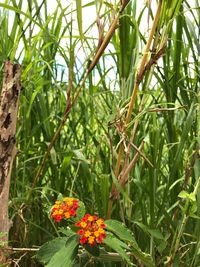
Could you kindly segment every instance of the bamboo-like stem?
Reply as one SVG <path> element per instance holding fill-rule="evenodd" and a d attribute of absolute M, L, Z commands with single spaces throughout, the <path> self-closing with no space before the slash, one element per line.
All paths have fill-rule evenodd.
<path fill-rule="evenodd" d="M 159 2 L 156 13 L 153 23 L 146 46 L 141 62 L 136 75 L 136 78 L 133 90 L 132 96 L 130 101 L 128 110 L 126 118 L 126 124 L 128 124 L 130 122 L 133 106 L 134 105 L 138 90 L 140 82 L 143 77 L 141 77 L 145 68 L 147 61 L 150 49 L 151 44 L 155 33 L 158 22 L 161 9 L 161 1 L 159 1 Z"/>
<path fill-rule="evenodd" d="M 121 14 L 124 10 L 130 0 L 125 0 L 122 4 L 117 16 L 116 17 L 112 22 L 106 35 L 102 43 L 93 59 L 88 68 L 79 87 L 77 88 L 76 92 L 72 101 L 71 102 L 72 81 L 72 76 L 70 70 L 69 71 L 69 83 L 67 93 L 68 97 L 68 101 L 66 109 L 64 113 L 63 118 L 49 145 L 48 146 L 44 156 L 37 172 L 33 180 L 33 181 L 28 197 L 28 201 L 30 200 L 33 190 L 34 189 L 43 170 L 52 148 L 54 145 L 68 117 L 72 107 L 73 107 L 76 102 L 79 95 L 84 85 L 86 80 L 91 72 L 98 62 L 108 44 L 114 33 L 118 23 Z"/>
<path fill-rule="evenodd" d="M 133 108 L 135 102 L 139 87 L 140 83 L 141 82 L 144 75 L 145 66 L 146 66 L 149 53 L 150 49 L 156 29 L 160 15 L 162 2 L 160 1 L 159 1 L 155 17 L 152 26 L 147 42 L 141 62 L 136 73 L 136 75 L 133 90 L 126 117 L 125 123 L 128 125 L 130 121 Z M 118 177 L 120 171 L 121 163 L 124 152 L 123 148 L 123 144 L 121 144 L 119 148 L 118 156 L 115 171 L 115 175 L 118 179 Z M 113 201 L 111 196 L 108 205 L 108 212 L 107 217 L 109 218 L 111 217 L 112 209 L 112 205 Z M 112 193 L 115 189 L 115 186 L 113 182 L 111 190 L 111 195 L 112 197 Z"/>
<path fill-rule="evenodd" d="M 131 0 L 128 0 L 124 1 L 117 16 L 114 19 L 111 24 L 109 29 L 104 38 L 92 61 L 89 66 L 88 71 L 91 72 L 94 67 L 95 67 L 104 51 L 111 39 L 118 25 L 119 19 L 121 14 L 129 2 Z"/>
<path fill-rule="evenodd" d="M 94 57 L 94 58 L 89 67 L 89 71 L 90 71 L 95 67 L 99 60 L 99 59 L 103 53 L 114 33 L 116 28 L 117 28 L 117 26 L 119 19 L 119 15 L 117 15 L 111 24 L 111 25 L 104 39 L 95 56 Z"/>
<path fill-rule="evenodd" d="M 150 34 L 148 39 L 144 53 L 139 67 L 137 72 L 135 81 L 133 91 L 129 105 L 126 118 L 126 125 L 129 124 L 131 117 L 132 112 L 134 103 L 135 103 L 136 98 L 140 82 L 141 82 L 142 77 L 140 77 L 143 72 L 144 71 L 148 56 L 148 55 L 153 38 L 158 22 L 159 17 L 161 9 L 161 0 L 158 5 L 157 11 L 155 16 Z M 123 154 L 123 149 L 122 145 L 121 145 L 118 156 L 118 158 L 116 166 L 115 175 L 118 176 L 120 168 L 121 159 Z"/>

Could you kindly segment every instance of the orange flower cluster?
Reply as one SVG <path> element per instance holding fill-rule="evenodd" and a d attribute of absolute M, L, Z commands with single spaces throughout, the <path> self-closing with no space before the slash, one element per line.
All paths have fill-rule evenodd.
<path fill-rule="evenodd" d="M 64 201 L 56 201 L 53 207 L 52 208 L 51 212 L 51 216 L 56 222 L 60 222 L 63 219 L 69 219 L 72 217 L 76 217 L 76 211 L 78 207 L 79 209 L 78 200 L 76 199 L 67 197 L 62 200 Z"/>
<path fill-rule="evenodd" d="M 102 243 L 104 237 L 105 239 L 106 237 L 106 233 L 104 229 L 106 226 L 103 219 L 96 217 L 98 216 L 93 216 L 89 214 L 86 214 L 82 219 L 82 220 L 76 223 L 75 226 L 79 227 L 81 229 L 77 232 L 80 236 L 80 244 L 88 244 L 91 246 L 93 246 L 98 243 Z"/>

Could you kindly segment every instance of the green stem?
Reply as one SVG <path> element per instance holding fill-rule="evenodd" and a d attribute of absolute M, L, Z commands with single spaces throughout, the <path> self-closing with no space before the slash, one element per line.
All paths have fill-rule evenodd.
<path fill-rule="evenodd" d="M 171 251 L 172 251 L 170 259 L 170 265 L 168 266 L 172 266 L 172 265 L 174 261 L 174 259 L 178 250 L 180 246 L 180 241 L 186 224 L 189 217 L 188 212 L 190 207 L 190 203 L 189 200 L 187 200 L 185 206 L 185 212 L 183 216 L 182 223 L 181 221 L 180 227 L 177 233 L 178 234 L 175 234 L 174 238 L 174 242 L 172 244 Z"/>

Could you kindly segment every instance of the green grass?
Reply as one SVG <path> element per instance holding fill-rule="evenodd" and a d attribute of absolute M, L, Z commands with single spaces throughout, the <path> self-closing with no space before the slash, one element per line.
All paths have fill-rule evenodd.
<path fill-rule="evenodd" d="M 161 11 L 150 51 L 157 53 L 166 39 L 167 44 L 162 57 L 142 77 L 136 96 L 130 118 L 127 125 L 127 112 L 137 73 L 148 37 L 143 28 L 147 23 L 148 13 L 151 27 L 155 14 L 155 9 L 148 10 L 148 5 L 139 11 L 138 1 L 131 1 L 120 16 L 118 25 L 106 49 L 92 71 L 86 76 L 88 63 L 93 59 L 98 43 L 98 36 L 91 36 L 91 29 L 97 27 L 93 20 L 87 29 L 84 28 L 84 13 L 88 6 L 81 6 L 81 1 L 77 1 L 73 7 L 70 1 L 63 4 L 57 0 L 57 8 L 48 14 L 49 1 L 29 1 L 26 8 L 22 5 L 24 1 L 4 1 L 0 2 L 0 51 L 1 81 L 3 61 L 9 58 L 23 65 L 22 82 L 23 90 L 21 95 L 17 133 L 17 146 L 20 151 L 13 170 L 10 194 L 9 210 L 13 225 L 10 234 L 10 245 L 17 247 L 26 247 L 39 246 L 57 234 L 56 228 L 49 219 L 48 211 L 59 193 L 75 196 L 85 203 L 88 212 L 95 212 L 104 217 L 110 212 L 112 218 L 125 222 L 134 234 L 139 245 L 143 251 L 151 254 L 157 266 L 199 266 L 200 262 L 199 252 L 200 244 L 199 224 L 200 208 L 200 192 L 198 186 L 200 172 L 199 149 L 200 141 L 199 136 L 199 95 L 200 79 L 199 75 L 200 35 L 200 7 L 198 1 L 194 1 L 194 5 L 187 1 L 162 1 Z M 88 1 L 88 5 L 95 8 L 104 27 L 104 37 L 114 18 L 118 15 L 120 3 L 112 1 L 113 5 L 106 1 Z M 118 183 L 115 171 L 120 147 L 123 151 L 119 171 L 125 171 L 137 152 L 134 146 L 139 147 L 144 140 L 144 145 L 137 161 L 129 171 L 127 182 L 123 187 Z M 192 193 L 195 189 L 196 202 L 196 210 L 188 212 L 187 205 L 192 206 L 192 202 L 177 197 L 182 190 Z M 114 182 L 120 193 L 120 198 L 113 200 L 112 211 L 107 211 L 111 187 Z M 52 143 L 55 133 L 62 123 L 69 97 L 74 104 L 61 130 Z M 19 262 L 20 266 L 39 266 L 30 253 Z M 35 178 L 50 144 L 53 144 L 49 156 L 42 166 L 40 177 Z M 113 263 L 105 266 L 118 266 Z M 128 153 L 125 147 L 130 149 Z"/>

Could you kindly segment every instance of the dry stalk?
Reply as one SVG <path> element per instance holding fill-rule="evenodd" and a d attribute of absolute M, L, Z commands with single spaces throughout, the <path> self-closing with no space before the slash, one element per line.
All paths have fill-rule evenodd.
<path fill-rule="evenodd" d="M 35 252 L 39 251 L 39 248 L 18 248 L 10 247 L 6 247 L 4 248 L 0 248 L 0 252 L 1 251 L 7 252 L 5 251 L 14 252 L 12 253 L 17 252 Z"/>
<path fill-rule="evenodd" d="M 126 118 L 126 125 L 128 125 L 130 121 L 134 104 L 135 102 L 139 87 L 140 84 L 147 70 L 149 70 L 153 64 L 157 63 L 157 58 L 154 57 L 155 60 L 151 60 L 152 56 L 149 62 L 148 57 L 152 43 L 154 35 L 156 31 L 156 27 L 157 27 L 161 10 L 161 5 L 162 5 L 161 1 L 159 1 L 155 17 L 152 26 L 147 42 L 142 59 L 141 60 L 140 64 L 136 73 L 135 81 L 132 94 L 127 113 Z M 115 175 L 119 181 L 120 184 L 120 178 L 119 174 L 122 162 L 122 159 L 124 152 L 123 144 L 121 144 L 119 148 L 118 156 L 115 171 Z M 114 182 L 113 182 L 111 190 L 111 196 L 108 205 L 108 212 L 107 217 L 109 218 L 111 217 L 113 200 L 112 198 L 113 194 L 116 190 L 116 186 L 115 186 Z M 163 50 L 159 50 L 157 55 L 155 56 L 159 58 L 163 53 Z M 138 123 L 139 122 L 136 122 L 134 127 L 136 132 L 136 130 Z"/>
<path fill-rule="evenodd" d="M 46 162 L 50 154 L 50 152 L 56 141 L 61 131 L 67 120 L 72 107 L 74 106 L 81 91 L 84 85 L 86 80 L 93 69 L 97 64 L 104 51 L 113 35 L 117 27 L 120 16 L 129 2 L 131 0 L 124 0 L 119 11 L 117 16 L 114 19 L 111 24 L 108 31 L 103 40 L 95 55 L 86 72 L 80 85 L 76 88 L 76 92 L 72 101 L 71 99 L 72 85 L 71 74 L 69 74 L 68 93 L 68 97 L 67 106 L 65 111 L 63 115 L 63 118 L 49 145 L 48 146 L 44 156 L 36 174 L 33 180 L 32 186 L 29 192 L 28 199 L 28 201 L 30 201 L 32 194 L 33 190 L 35 187 L 43 171 Z"/>
<path fill-rule="evenodd" d="M 131 150 L 131 144 L 133 144 L 133 142 L 136 132 L 139 122 L 139 121 L 137 118 L 134 124 L 130 139 L 128 143 L 128 146 L 127 151 L 125 157 L 123 169 L 127 169 L 126 168 L 128 164 L 129 157 Z M 145 96 L 143 95 L 139 109 L 139 115 L 142 112 L 145 100 Z"/>
<path fill-rule="evenodd" d="M 121 5 L 121 7 L 118 14 L 113 20 L 109 28 L 109 29 L 99 47 L 99 48 L 96 53 L 93 60 L 92 61 L 89 66 L 88 70 L 89 74 L 97 64 L 105 49 L 109 43 L 115 31 L 118 26 L 119 19 L 122 13 L 129 2 L 131 0 L 124 0 Z"/>
<path fill-rule="evenodd" d="M 137 72 L 135 81 L 133 91 L 129 105 L 126 118 L 126 125 L 129 124 L 131 117 L 132 112 L 134 103 L 135 103 L 136 98 L 139 87 L 139 85 L 145 73 L 146 72 L 144 72 L 147 61 L 148 56 L 150 49 L 151 44 L 153 40 L 153 37 L 155 33 L 159 18 L 161 9 L 161 1 L 159 1 L 159 2 L 156 13 L 153 23 L 152 27 L 146 46 L 140 65 Z M 117 178 L 120 170 L 121 162 L 123 154 L 123 146 L 120 146 L 118 157 L 116 165 L 115 174 Z"/>
<path fill-rule="evenodd" d="M 127 182 L 128 182 L 129 174 L 134 167 L 139 157 L 140 154 L 141 156 L 141 152 L 144 146 L 144 142 L 143 140 L 139 148 L 137 148 L 137 151 L 135 155 L 127 167 L 119 176 L 119 183 L 121 187 L 124 187 Z M 114 190 L 110 193 L 113 195 L 109 196 L 113 199 L 118 199 L 119 196 L 119 192 L 116 186 L 115 186 Z"/>

